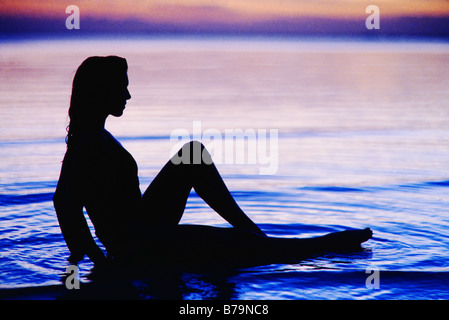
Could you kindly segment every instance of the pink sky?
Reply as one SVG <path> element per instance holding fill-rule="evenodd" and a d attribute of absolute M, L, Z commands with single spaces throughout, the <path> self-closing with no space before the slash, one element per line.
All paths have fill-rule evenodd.
<path fill-rule="evenodd" d="M 131 18 L 152 22 L 177 22 L 181 23 L 191 21 L 199 22 L 204 21 L 212 21 L 234 23 L 279 17 L 318 17 L 342 19 L 366 16 L 365 9 L 369 4 L 374 4 L 379 7 L 383 16 L 393 17 L 404 16 L 430 16 L 434 17 L 449 16 L 449 1 L 445 0 L 375 0 L 371 1 L 361 0 L 324 0 L 320 1 L 312 0 L 193 0 L 132 0 L 128 1 L 104 0 L 89 1 L 85 0 L 66 1 L 54 0 L 3 0 L 0 4 L 0 14 L 17 15 L 37 17 L 57 17 L 65 14 L 65 8 L 70 4 L 77 5 L 83 15 L 98 18 L 116 19 Z"/>
<path fill-rule="evenodd" d="M 192 32 L 255 32 L 271 34 L 281 33 L 304 34 L 359 34 L 366 32 L 365 21 L 369 14 L 365 12 L 368 6 L 373 4 L 379 6 L 382 25 L 380 32 L 389 35 L 449 35 L 449 0 L 233 0 L 129 0 L 125 1 L 111 0 L 75 0 L 71 1 L 55 0 L 1 0 L 0 5 L 0 14 L 3 18 L 0 23 L 3 33 L 25 32 L 60 32 L 65 29 L 66 7 L 73 4 L 79 7 L 84 32 L 95 31 L 118 33 L 153 32 L 157 31 L 170 32 L 174 30 Z"/>

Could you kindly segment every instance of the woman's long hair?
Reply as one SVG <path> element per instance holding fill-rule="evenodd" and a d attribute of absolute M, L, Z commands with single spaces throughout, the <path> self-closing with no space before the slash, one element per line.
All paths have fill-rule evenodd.
<path fill-rule="evenodd" d="M 100 115 L 105 112 L 103 102 L 105 98 L 113 89 L 115 84 L 127 71 L 127 64 L 126 59 L 115 56 L 100 57 L 94 56 L 86 59 L 78 68 L 74 77 L 69 112 L 69 124 L 67 128 L 67 135 L 66 139 L 67 147 L 71 146 L 79 133 L 84 129 L 90 128 L 95 120 Z"/>

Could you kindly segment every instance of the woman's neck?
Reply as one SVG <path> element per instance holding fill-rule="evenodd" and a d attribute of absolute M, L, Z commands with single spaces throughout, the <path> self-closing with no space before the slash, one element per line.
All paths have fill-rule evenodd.
<path fill-rule="evenodd" d="M 89 129 L 90 130 L 100 131 L 105 130 L 105 124 L 107 116 L 99 116 L 97 117 L 89 119 L 90 120 L 85 123 L 85 127 Z"/>

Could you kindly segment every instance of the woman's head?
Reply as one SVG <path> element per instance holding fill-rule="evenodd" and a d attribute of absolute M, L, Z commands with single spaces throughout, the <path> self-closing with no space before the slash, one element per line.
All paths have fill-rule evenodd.
<path fill-rule="evenodd" d="M 108 115 L 121 116 L 125 107 L 126 101 L 131 98 L 128 90 L 127 63 L 125 59 L 120 57 L 115 56 L 99 57 L 88 57 L 79 67 L 76 72 L 73 82 L 69 112 L 70 122 L 68 129 L 67 144 L 78 130 L 91 127 L 100 121 L 105 119 Z"/>

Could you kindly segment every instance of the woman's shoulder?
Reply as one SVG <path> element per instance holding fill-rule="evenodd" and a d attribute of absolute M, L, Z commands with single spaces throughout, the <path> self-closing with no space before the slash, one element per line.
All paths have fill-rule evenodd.
<path fill-rule="evenodd" d="M 105 149 L 110 144 L 107 133 L 100 130 L 87 130 L 77 133 L 72 145 L 71 144 L 71 148 L 74 152 L 79 153 L 92 152 L 96 153 L 101 151 Z"/>

